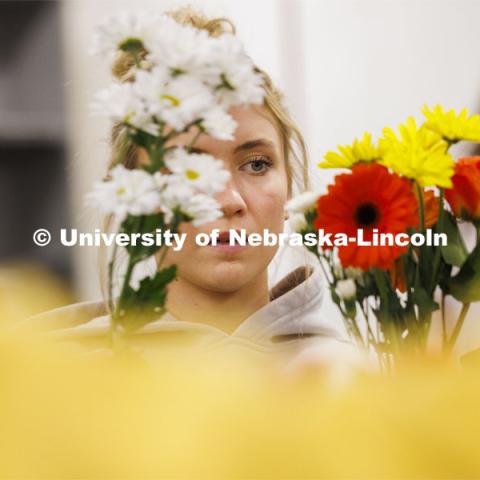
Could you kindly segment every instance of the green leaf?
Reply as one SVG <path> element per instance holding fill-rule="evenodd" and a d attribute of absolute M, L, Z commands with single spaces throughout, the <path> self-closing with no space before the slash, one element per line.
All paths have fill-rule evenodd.
<path fill-rule="evenodd" d="M 480 242 L 469 255 L 457 275 L 446 282 L 446 293 L 448 293 L 458 300 L 463 303 L 468 303 L 475 302 L 480 300 Z"/>
<path fill-rule="evenodd" d="M 380 324 L 382 324 L 382 328 L 388 323 L 393 323 L 403 327 L 405 322 L 404 317 L 404 310 L 401 305 L 400 300 L 396 292 L 393 288 L 390 281 L 388 273 L 375 267 L 371 269 L 376 285 L 378 289 L 380 298 L 380 308 L 374 311 Z"/>
<path fill-rule="evenodd" d="M 420 275 L 417 279 L 417 283 L 424 285 L 429 285 L 432 281 L 432 267 L 434 262 L 435 252 L 435 247 L 425 245 L 418 247 L 418 255 L 419 269 Z M 415 285 L 415 282 L 412 283 Z"/>
<path fill-rule="evenodd" d="M 306 220 L 309 225 L 313 225 L 314 222 L 317 216 L 317 212 L 316 208 L 312 208 L 312 209 L 307 210 L 304 215 Z"/>
<path fill-rule="evenodd" d="M 442 258 L 449 265 L 461 267 L 464 263 L 468 256 L 468 252 L 461 234 L 455 217 L 445 210 L 443 213 L 443 229 L 447 236 L 448 241 L 447 245 L 440 246 Z"/>
<path fill-rule="evenodd" d="M 347 299 L 349 300 L 344 300 L 345 311 L 348 317 L 354 320 L 356 316 L 357 311 L 356 304 L 356 300 L 354 299 Z"/>
<path fill-rule="evenodd" d="M 428 293 L 427 290 L 419 286 L 415 286 L 411 295 L 411 299 L 416 306 L 417 304 L 420 314 L 420 318 L 424 318 L 434 311 L 438 310 L 439 306 Z"/>
<path fill-rule="evenodd" d="M 134 129 L 129 132 L 129 136 L 132 141 L 138 146 L 142 147 L 149 151 L 151 150 L 151 146 L 154 145 L 158 138 L 149 133 L 142 130 Z"/>
<path fill-rule="evenodd" d="M 121 323 L 127 331 L 132 331 L 156 319 L 163 314 L 167 295 L 167 286 L 176 276 L 176 264 L 156 272 L 154 277 L 147 277 L 141 280 L 139 287 L 136 291 L 131 287 L 127 285 L 121 304 L 119 304 L 119 310 L 124 310 L 125 314 L 121 317 Z"/>
<path fill-rule="evenodd" d="M 139 238 L 136 245 L 130 244 L 125 247 L 127 251 L 132 258 L 134 264 L 144 258 L 151 256 L 161 248 L 161 246 L 155 244 L 155 234 L 157 229 L 165 230 L 165 226 L 162 214 L 156 214 L 137 216 L 130 215 L 122 222 L 120 232 L 130 234 L 137 233 L 141 234 L 148 233 L 154 234 L 153 245 L 142 245 Z"/>
<path fill-rule="evenodd" d="M 158 171 L 163 167 L 165 167 L 165 163 L 164 159 L 166 154 L 166 151 L 162 142 L 158 143 L 156 139 L 155 143 L 151 143 L 148 153 L 150 162 L 150 164 L 143 167 L 145 170 L 152 174 Z"/>
<path fill-rule="evenodd" d="M 356 281 L 357 293 L 356 295 L 357 301 L 362 302 L 366 298 L 378 295 L 379 293 L 373 277 L 371 273 L 364 272 L 358 280 Z"/>
<path fill-rule="evenodd" d="M 404 272 L 405 272 L 406 282 L 407 286 L 411 286 L 415 283 L 416 267 L 416 263 L 413 257 L 413 250 L 410 250 L 409 253 L 402 256 Z"/>

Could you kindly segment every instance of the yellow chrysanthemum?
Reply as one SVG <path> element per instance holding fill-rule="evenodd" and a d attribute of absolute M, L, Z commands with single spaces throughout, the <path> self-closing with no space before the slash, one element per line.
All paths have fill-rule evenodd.
<path fill-rule="evenodd" d="M 451 188 L 452 184 L 451 180 L 454 170 L 454 161 L 451 155 L 447 153 L 447 144 L 439 135 L 423 126 L 418 128 L 414 117 L 409 117 L 404 125 L 399 126 L 399 137 L 389 128 L 382 129 L 384 136 L 380 141 L 380 146 L 383 156 L 381 163 L 390 168 L 396 173 L 415 180 L 423 187 L 432 186 Z"/>
<path fill-rule="evenodd" d="M 426 118 L 425 126 L 437 133 L 450 143 L 454 143 L 462 140 L 466 140 L 476 142 L 480 142 L 480 115 L 477 114 L 470 116 L 466 107 L 457 115 L 453 109 L 446 111 L 439 105 L 430 110 L 426 104 L 422 111 Z"/>
<path fill-rule="evenodd" d="M 355 139 L 353 145 L 337 146 L 339 153 L 330 150 L 325 156 L 325 160 L 317 165 L 322 168 L 349 168 L 353 165 L 360 162 L 367 162 L 378 161 L 380 156 L 378 148 L 373 144 L 370 132 L 366 132 L 361 140 Z"/>

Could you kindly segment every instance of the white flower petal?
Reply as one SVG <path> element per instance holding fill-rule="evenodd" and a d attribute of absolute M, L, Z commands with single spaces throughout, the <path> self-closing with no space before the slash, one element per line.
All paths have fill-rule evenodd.
<path fill-rule="evenodd" d="M 288 201 L 286 205 L 286 210 L 294 212 L 305 213 L 306 211 L 315 207 L 319 194 L 311 191 L 307 191 L 295 197 Z"/>

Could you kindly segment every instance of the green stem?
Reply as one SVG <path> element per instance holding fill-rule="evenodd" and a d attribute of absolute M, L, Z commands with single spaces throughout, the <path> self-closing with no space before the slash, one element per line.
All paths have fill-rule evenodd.
<path fill-rule="evenodd" d="M 334 284 L 334 280 L 330 280 L 329 275 L 328 275 L 324 265 L 323 266 L 322 260 L 325 258 L 321 256 L 319 258 L 319 263 L 321 268 L 328 283 L 331 288 Z M 327 262 L 328 264 L 328 260 L 326 260 Z"/>
<path fill-rule="evenodd" d="M 478 245 L 480 242 L 480 223 L 479 221 L 475 221 L 474 224 L 476 231 L 476 244 Z"/>
<path fill-rule="evenodd" d="M 430 332 L 431 323 L 432 317 L 432 313 L 428 313 L 427 315 L 420 318 L 420 326 L 422 330 L 421 333 L 421 344 L 422 352 L 426 350 L 428 340 Z"/>
<path fill-rule="evenodd" d="M 197 132 L 190 143 L 188 144 L 187 149 L 187 150 L 190 154 L 195 143 L 198 139 L 202 132 L 201 128 L 199 126 Z"/>
<path fill-rule="evenodd" d="M 126 293 L 129 286 L 134 266 L 135 266 L 138 260 L 131 255 L 128 255 L 128 262 L 122 285 L 121 291 L 115 308 L 113 312 L 110 324 L 110 341 L 114 348 L 116 348 L 116 331 L 118 323 L 119 315 L 120 317 L 123 308 L 123 304 Z M 146 217 L 142 216 L 137 220 L 138 224 L 131 230 L 136 231 L 142 231 L 145 218 Z"/>
<path fill-rule="evenodd" d="M 419 184 L 415 182 L 417 193 L 419 205 L 420 225 L 420 231 L 424 232 L 425 228 L 425 213 L 424 202 L 423 191 Z"/>
<path fill-rule="evenodd" d="M 424 202 L 423 191 L 419 184 L 415 181 L 415 186 L 416 188 L 419 206 L 419 214 L 420 218 L 419 231 L 424 233 L 425 229 L 425 213 Z M 414 289 L 420 282 L 420 257 L 418 254 L 416 263 L 415 272 Z M 416 256 L 415 250 L 413 248 L 409 251 L 412 253 L 412 256 Z"/>
<path fill-rule="evenodd" d="M 470 303 L 464 303 L 458 319 L 455 325 L 453 332 L 447 345 L 447 352 L 450 352 L 454 347 L 461 330 L 470 307 Z"/>
<path fill-rule="evenodd" d="M 440 263 L 441 253 L 440 247 L 436 247 L 434 255 L 431 280 L 432 278 L 432 283 L 430 287 L 430 293 L 433 293 L 437 284 L 437 276 Z M 436 230 L 441 233 L 443 229 L 443 216 L 444 208 L 443 210 L 444 189 L 442 188 L 440 189 L 439 204 L 439 215 L 437 223 L 437 227 Z"/>
<path fill-rule="evenodd" d="M 384 333 L 385 339 L 390 341 L 394 358 L 399 359 L 401 352 L 401 347 L 398 333 L 398 329 L 395 323 L 395 316 L 392 310 L 392 305 L 390 304 L 389 295 L 390 284 L 385 277 L 385 273 L 377 268 L 373 268 L 372 271 L 379 294 L 380 298 L 380 308 L 383 310 L 388 312 L 388 316 L 387 321 L 383 322 L 381 326 Z"/>
<path fill-rule="evenodd" d="M 441 296 L 441 311 L 442 333 L 442 345 L 443 351 L 445 351 L 447 346 L 447 337 L 446 322 L 445 301 L 445 294 L 442 289 Z"/>
<path fill-rule="evenodd" d="M 124 280 L 117 307 L 121 308 L 123 300 L 130 282 L 131 274 L 132 274 L 135 263 L 133 262 L 131 257 L 129 257 L 129 259 L 126 271 L 124 278 Z"/>
<path fill-rule="evenodd" d="M 368 315 L 368 306 L 365 307 L 361 302 L 357 301 L 357 302 L 364 317 L 365 322 L 367 327 L 367 338 L 370 339 L 371 344 L 373 345 L 377 344 L 372 330 L 371 329 L 369 322 Z"/>
<path fill-rule="evenodd" d="M 364 339 L 357 324 L 356 319 L 349 316 L 348 317 L 352 326 L 354 330 L 355 335 L 360 343 L 363 347 L 368 348 L 368 340 Z"/>
<path fill-rule="evenodd" d="M 115 242 L 114 246 L 111 259 L 108 266 L 108 299 L 107 299 L 109 311 L 113 312 L 114 308 L 113 295 L 113 271 L 116 258 L 117 246 Z"/>
<path fill-rule="evenodd" d="M 384 309 L 390 312 L 390 306 L 389 302 L 386 282 L 384 280 L 384 272 L 376 268 L 373 268 L 372 271 L 376 285 L 380 295 L 380 299 Z"/>
<path fill-rule="evenodd" d="M 122 301 L 125 294 L 127 288 L 129 284 L 132 271 L 135 264 L 129 256 L 129 260 L 121 292 L 116 307 L 111 316 L 110 327 L 109 331 L 110 335 L 110 345 L 113 349 L 115 353 L 122 353 L 123 342 L 121 338 L 122 334 L 119 332 L 117 330 L 119 323 L 119 317 L 121 313 L 122 309 Z"/>

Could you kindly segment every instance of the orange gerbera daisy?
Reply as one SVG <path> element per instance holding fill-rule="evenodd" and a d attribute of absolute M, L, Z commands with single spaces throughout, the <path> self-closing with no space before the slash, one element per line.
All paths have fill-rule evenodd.
<path fill-rule="evenodd" d="M 364 241 L 372 241 L 375 228 L 378 234 L 387 233 L 406 233 L 407 228 L 418 226 L 418 202 L 408 180 L 388 171 L 384 166 L 377 164 L 358 164 L 352 167 L 351 173 L 337 175 L 334 184 L 329 186 L 327 194 L 320 197 L 317 203 L 317 216 L 314 224 L 315 228 L 323 229 L 326 234 L 346 234 L 349 238 L 356 237 L 358 230 L 362 229 Z M 343 267 L 359 267 L 365 271 L 374 266 L 384 269 L 390 268 L 398 257 L 405 253 L 408 247 L 395 245 L 375 246 L 361 246 L 349 241 L 347 245 L 338 247 L 338 254 Z"/>
<path fill-rule="evenodd" d="M 439 215 L 439 200 L 434 191 L 430 190 L 424 190 L 423 193 L 424 215 L 425 228 L 431 228 L 437 223 Z M 418 195 L 416 191 L 417 199 L 418 201 Z"/>

